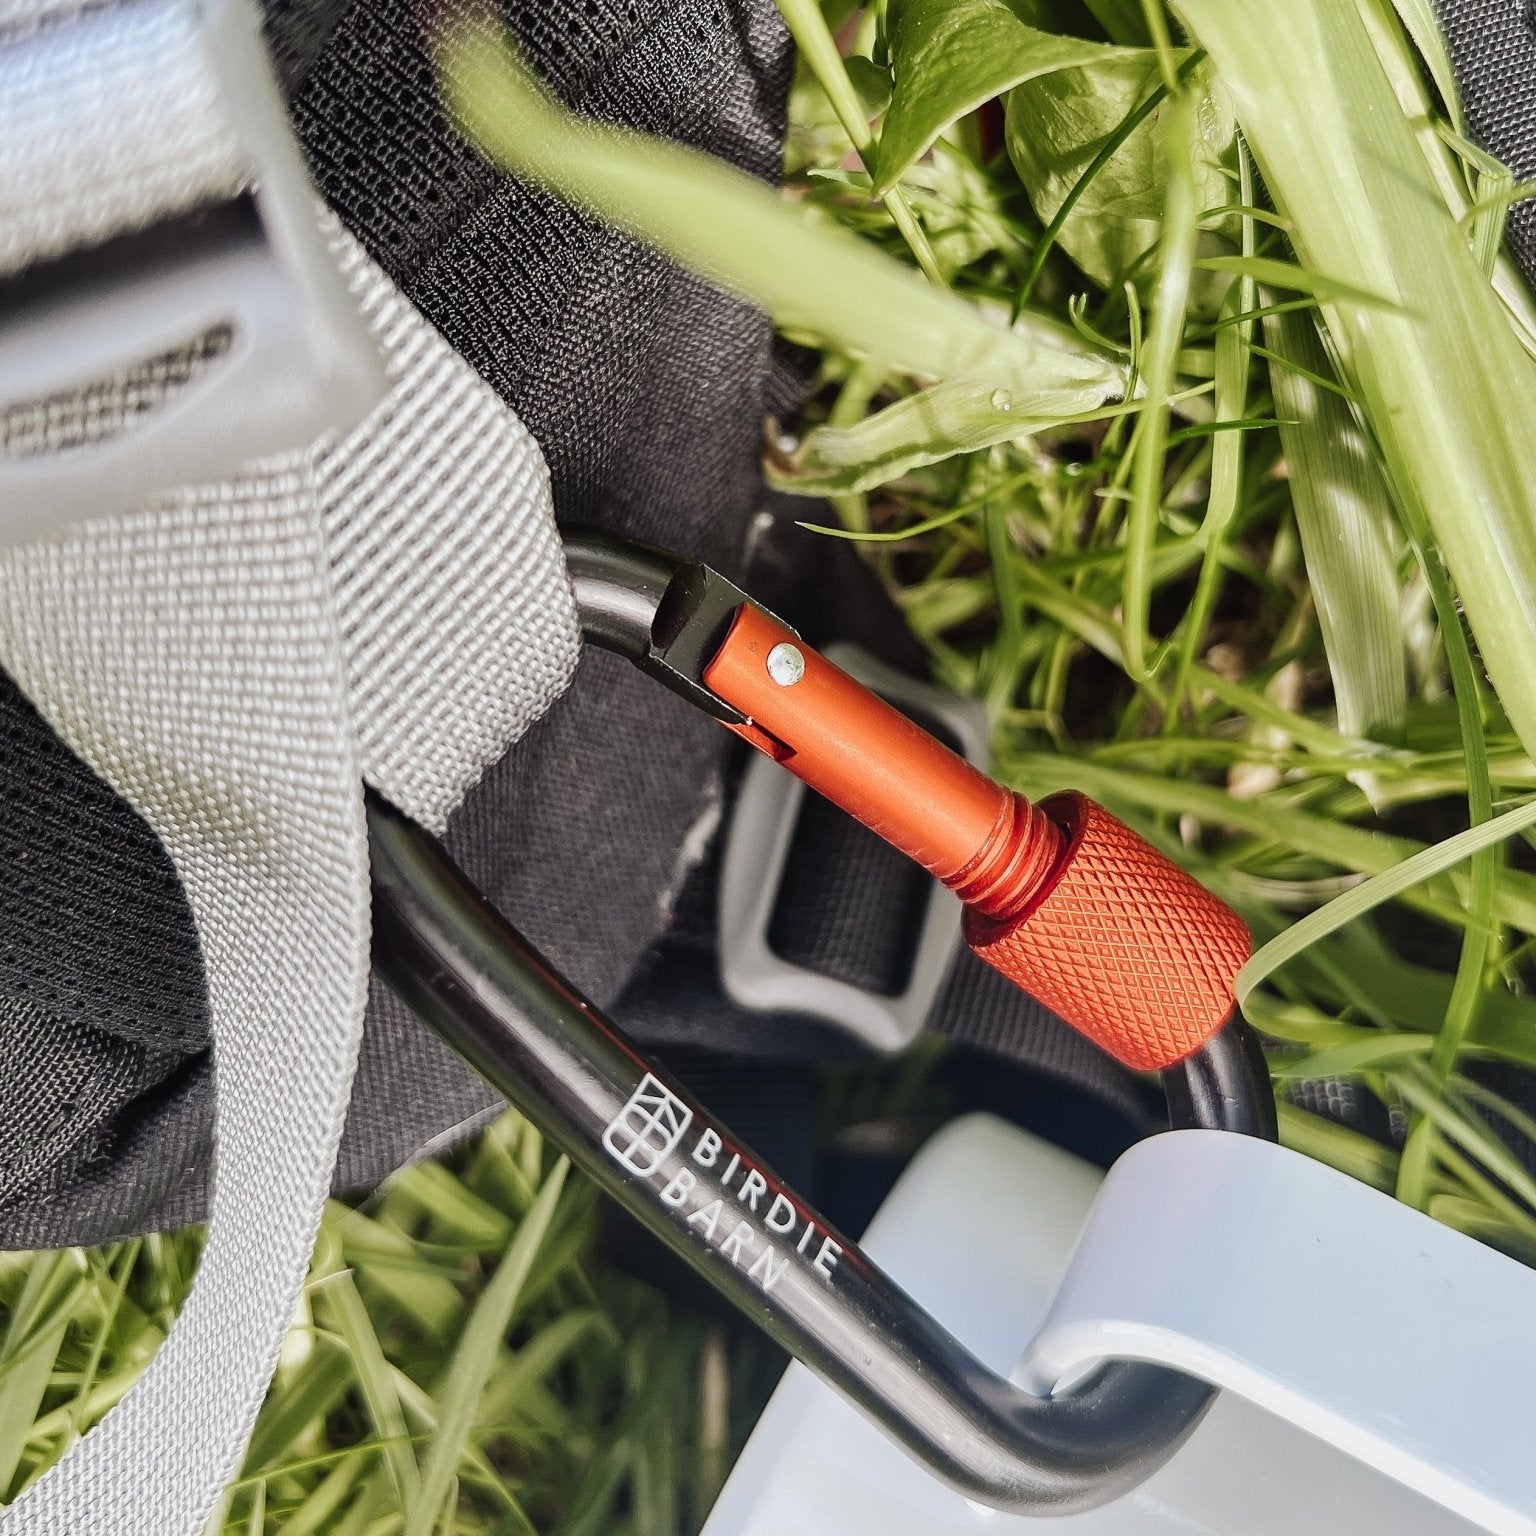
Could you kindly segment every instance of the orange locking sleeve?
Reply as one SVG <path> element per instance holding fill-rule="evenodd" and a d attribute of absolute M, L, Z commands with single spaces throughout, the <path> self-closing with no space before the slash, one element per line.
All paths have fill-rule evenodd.
<path fill-rule="evenodd" d="M 1062 828 L 1065 849 L 1054 872 L 1017 912 L 998 918 L 969 908 L 964 933 L 973 951 L 1126 1065 L 1143 1071 L 1164 1068 L 1196 1051 L 1223 1026 L 1234 1006 L 1233 984 L 1252 947 L 1246 926 L 1235 913 L 1108 811 L 1078 793 L 1053 796 L 1035 808 Z"/>
<path fill-rule="evenodd" d="M 993 782 L 762 612 L 744 606 L 703 675 L 705 686 L 748 718 L 736 732 L 935 874 L 966 902 L 966 940 L 977 954 L 1126 1065 L 1143 1070 L 1164 1069 L 1192 1053 L 1221 1028 L 1233 1008 L 1233 982 L 1249 951 L 1249 934 L 1238 916 L 1106 810 L 1078 794 L 1057 795 L 1039 806 Z"/>

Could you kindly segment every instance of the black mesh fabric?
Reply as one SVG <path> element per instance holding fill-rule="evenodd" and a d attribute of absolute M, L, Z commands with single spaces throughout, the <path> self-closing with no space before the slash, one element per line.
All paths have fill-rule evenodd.
<path fill-rule="evenodd" d="M 1436 0 L 1436 7 L 1450 49 L 1470 132 L 1480 145 L 1508 166 L 1518 184 L 1536 179 L 1536 5 L 1530 0 Z M 1536 282 L 1536 199 L 1512 204 L 1506 228 L 1507 246 L 1529 281 Z"/>
<path fill-rule="evenodd" d="M 66 1027 L 178 1052 L 200 1050 L 207 1034 L 204 979 L 196 932 L 174 868 L 152 830 L 59 741 L 8 677 L 0 673 L 0 882 L 5 925 L 0 930 L 0 994 L 29 1005 Z M 0 1121 L 0 1137 L 12 1127 Z"/>
<path fill-rule="evenodd" d="M 582 216 L 495 173 L 451 132 L 439 111 L 418 8 L 407 0 L 278 0 L 269 17 L 272 46 L 318 186 L 395 281 L 522 415 L 549 459 L 559 514 L 636 533 L 737 570 L 759 484 L 757 451 L 771 339 L 768 321 Z M 0 1127 L 0 1241 L 9 1246 L 92 1240 L 200 1216 L 209 1164 L 212 1097 L 198 951 L 187 910 L 153 835 L 61 748 L 13 688 L 0 689 L 0 847 L 13 865 L 57 844 L 40 884 L 0 888 L 0 988 L 10 1000 L 39 985 L 58 995 L 0 1042 L 0 1075 L 8 1085 Z M 455 817 L 448 841 L 475 879 L 592 994 L 610 1001 L 662 924 L 681 841 L 708 793 L 723 750 L 718 730 L 607 657 L 590 657 L 555 713 L 491 774 Z M 579 0 L 560 6 L 513 0 L 504 14 L 530 60 L 573 107 L 697 145 L 765 178 L 777 175 L 790 54 L 772 0 Z M 338 1179 L 370 1183 L 432 1138 L 489 1112 L 492 1096 L 388 998 L 374 997 Z"/>

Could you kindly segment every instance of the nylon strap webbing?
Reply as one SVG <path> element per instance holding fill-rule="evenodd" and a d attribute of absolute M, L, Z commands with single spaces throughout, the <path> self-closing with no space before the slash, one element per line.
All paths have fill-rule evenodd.
<path fill-rule="evenodd" d="M 522 425 L 338 229 L 331 239 L 358 304 L 385 354 L 392 388 L 382 405 L 351 435 L 263 463 L 226 483 L 185 489 L 136 514 L 83 522 L 51 540 L 0 549 L 0 660 L 67 744 L 140 813 L 163 841 L 186 891 L 206 961 L 217 1081 L 214 1192 L 206 1251 L 181 1317 L 128 1397 L 5 1515 L 5 1532 L 197 1533 L 237 1469 L 302 1280 L 330 1177 L 361 1028 L 368 973 L 368 874 L 361 792 L 364 777 L 420 821 L 439 828 L 470 785 L 549 704 L 568 680 L 580 646 L 541 457 Z M 0 146 L 26 145 L 24 163 L 0 150 L 0 223 L 10 223 L 0 269 L 15 269 L 222 191 L 217 104 L 201 98 L 197 112 L 164 98 L 197 73 L 177 0 L 139 1 L 116 18 L 134 37 L 162 36 L 171 55 L 132 49 L 99 91 L 129 127 L 109 187 L 70 151 L 71 124 L 54 121 L 55 143 L 36 140 L 37 92 L 0 93 Z M 20 25 L 44 29 L 28 44 L 90 97 L 72 51 L 73 14 L 44 17 L 35 5 Z M 166 168 L 215 167 L 197 188 Z M 51 156 L 40 181 L 30 157 Z M 26 1028 L 17 1011 L 0 1028 Z"/>

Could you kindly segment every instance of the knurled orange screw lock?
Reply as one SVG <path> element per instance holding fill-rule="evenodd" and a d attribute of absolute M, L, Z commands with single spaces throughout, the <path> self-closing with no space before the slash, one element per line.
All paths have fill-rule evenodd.
<path fill-rule="evenodd" d="M 701 679 L 706 688 L 745 718 L 729 727 L 930 871 L 960 896 L 966 907 L 964 934 L 973 951 L 1128 1067 L 1161 1070 L 1194 1053 L 1220 1030 L 1232 1012 L 1234 978 L 1250 952 L 1249 934 L 1238 916 L 1108 811 L 1078 793 L 1059 794 L 1037 804 L 993 782 L 820 655 L 766 613 L 750 604 L 739 608 Z"/>

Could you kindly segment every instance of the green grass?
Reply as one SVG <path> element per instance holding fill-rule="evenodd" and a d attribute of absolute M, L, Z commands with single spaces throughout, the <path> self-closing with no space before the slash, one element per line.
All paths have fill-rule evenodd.
<path fill-rule="evenodd" d="M 425 1536 L 436 1532 L 662 1536 L 696 1526 L 716 1492 L 741 1431 L 729 1419 L 732 1345 L 692 1315 L 594 1259 L 600 1199 L 521 1119 L 509 1113 L 451 1161 L 408 1168 L 360 1206 L 330 1205 L 306 1288 L 243 1471 L 213 1529 L 360 1536 Z M 127 1241 L 102 1250 L 0 1259 L 0 1309 L 10 1322 L 0 1357 L 0 1477 L 12 1498 L 124 1394 L 169 1329 L 196 1266 L 199 1232 Z"/>
<path fill-rule="evenodd" d="M 1536 372 L 1532 301 L 1498 249 L 1512 180 L 1465 141 L 1443 53 L 1421 2 L 1242 1 L 890 0 L 869 7 L 782 1 L 802 52 L 781 201 L 688 152 L 569 121 L 496 38 L 465 32 L 446 45 L 444 80 L 465 128 L 494 157 L 771 309 L 810 371 L 807 408 L 770 436 L 770 478 L 807 500 L 807 535 L 859 539 L 949 684 L 988 703 L 1001 775 L 1033 794 L 1075 785 L 1108 803 L 1240 909 L 1264 946 L 1243 979 L 1248 1014 L 1268 1035 L 1282 1092 L 1320 1075 L 1356 1079 L 1409 1129 L 1401 1152 L 1291 1108 L 1286 1138 L 1513 1254 L 1536 1255 L 1536 1190 L 1506 1143 L 1523 1123 L 1475 1074 L 1479 1061 L 1536 1062 L 1536 1004 L 1528 994 L 1536 921 L 1529 798 L 1536 785 Z M 910 314 L 895 299 L 922 272 L 929 292 Z M 762 274 L 794 274 L 786 301 Z M 999 340 L 972 348 L 978 321 Z"/>
<path fill-rule="evenodd" d="M 783 198 L 678 148 L 565 119 L 494 40 L 461 35 L 444 53 L 447 95 L 488 152 L 770 309 L 808 371 L 804 414 L 770 426 L 768 468 L 783 489 L 805 495 L 806 539 L 858 539 L 949 685 L 987 702 L 1001 775 L 1033 794 L 1074 785 L 1103 800 L 1242 911 L 1263 946 L 1242 981 L 1246 1010 L 1268 1039 L 1287 1142 L 1524 1259 L 1536 1259 L 1536 1184 L 1509 1147 L 1536 1127 L 1476 1076 L 1487 1061 L 1536 1067 L 1536 766 L 1536 497 L 1532 303 L 1498 250 L 1512 179 L 1468 145 L 1425 1 L 1181 0 L 1172 13 L 1132 0 L 781 1 L 800 46 Z M 449 1164 L 412 1168 L 357 1210 L 332 1207 L 303 1306 L 223 1528 L 298 1532 L 672 1532 L 698 1523 L 740 1435 L 728 1405 L 742 1374 L 718 1332 L 595 1260 L 596 1197 L 510 1116 Z M 196 1262 L 197 1237 L 187 1235 L 0 1263 L 0 1480 L 13 1494 L 121 1395 L 165 1332 Z M 1296 1107 L 1296 1084 L 1336 1076 L 1360 1083 L 1406 1133 L 1386 1146 Z"/>

